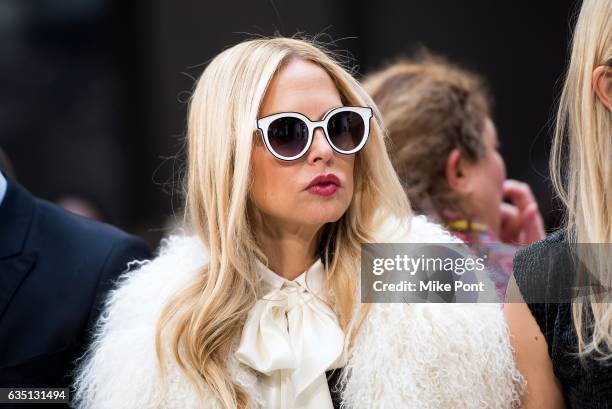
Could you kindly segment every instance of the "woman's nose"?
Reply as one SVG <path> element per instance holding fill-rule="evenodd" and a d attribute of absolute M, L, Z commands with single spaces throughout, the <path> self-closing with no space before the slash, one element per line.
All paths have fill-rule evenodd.
<path fill-rule="evenodd" d="M 308 157 L 309 161 L 314 162 L 318 160 L 329 161 L 333 156 L 334 152 L 321 128 L 317 128 L 314 132 L 312 144 L 310 149 L 308 153 Z"/>

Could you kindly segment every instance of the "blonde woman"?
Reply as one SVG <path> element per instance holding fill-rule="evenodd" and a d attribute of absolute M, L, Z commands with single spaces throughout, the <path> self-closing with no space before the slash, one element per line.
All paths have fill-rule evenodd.
<path fill-rule="evenodd" d="M 563 258 L 561 262 L 551 258 L 563 244 L 588 243 L 612 243 L 612 208 L 609 200 L 612 188 L 612 0 L 585 0 L 582 4 L 573 35 L 571 56 L 559 107 L 551 159 L 551 172 L 555 188 L 567 208 L 566 227 L 517 254 L 514 273 L 519 290 L 524 294 L 545 285 L 547 291 L 563 278 L 560 273 L 567 268 L 571 259 Z M 597 254 L 597 245 L 581 246 L 575 254 L 589 270 L 591 275 L 607 290 L 603 292 L 593 292 L 579 301 L 549 304 L 535 302 L 506 304 L 505 311 L 512 333 L 519 367 L 527 379 L 527 388 L 523 401 L 525 408 L 563 407 L 564 403 L 573 408 L 612 408 L 612 307 L 609 290 L 612 286 L 612 278 L 609 254 Z"/>
<path fill-rule="evenodd" d="M 187 222 L 191 233 L 166 239 L 156 259 L 125 275 L 108 298 L 93 344 L 79 366 L 75 399 L 78 408 L 320 408 L 443 408 L 508 408 L 517 403 L 522 379 L 515 367 L 500 305 L 361 304 L 359 297 L 360 245 L 364 242 L 450 242 L 452 237 L 423 218 L 412 218 L 403 191 L 389 159 L 375 106 L 356 81 L 323 50 L 304 40 L 276 38 L 247 41 L 221 52 L 205 69 L 192 96 L 188 122 Z"/>

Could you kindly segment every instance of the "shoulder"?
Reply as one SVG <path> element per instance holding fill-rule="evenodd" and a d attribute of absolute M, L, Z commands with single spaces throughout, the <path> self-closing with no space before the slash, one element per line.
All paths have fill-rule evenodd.
<path fill-rule="evenodd" d="M 84 280 L 98 277 L 97 272 L 103 275 L 116 276 L 127 267 L 127 263 L 132 260 L 150 258 L 150 250 L 144 241 L 113 226 L 73 214 L 53 204 L 41 199 L 35 199 L 36 211 L 28 238 L 26 251 L 33 251 L 41 253 L 41 257 L 50 268 L 62 271 L 76 271 Z M 71 268 L 60 268 L 55 264 L 70 265 Z"/>
<path fill-rule="evenodd" d="M 2 205 L 2 218 L 7 220 L 16 232 L 25 239 L 19 250 L 25 253 L 36 253 L 42 261 L 36 268 L 50 277 L 49 270 L 55 275 L 66 274 L 73 278 L 79 274 L 79 279 L 88 280 L 110 260 L 122 254 L 127 254 L 124 259 L 149 257 L 150 253 L 144 242 L 140 239 L 112 226 L 76 215 L 52 203 L 34 196 L 14 180 L 8 178 L 8 189 Z M 82 275 L 81 271 L 88 273 Z"/>
<path fill-rule="evenodd" d="M 158 382 L 158 367 L 155 345 L 155 338 L 158 320 L 167 301 L 201 271 L 207 260 L 203 245 L 196 236 L 174 235 L 163 240 L 155 258 L 151 261 L 135 262 L 132 269 L 121 275 L 106 298 L 102 313 L 95 327 L 92 341 L 86 353 L 79 360 L 75 376 L 74 387 L 76 391 L 75 399 L 79 408 L 98 407 L 147 407 L 154 394 L 152 390 Z"/>
<path fill-rule="evenodd" d="M 566 242 L 565 230 L 557 230 L 549 235 L 544 239 L 526 246 L 517 252 L 514 258 L 515 271 L 526 269 L 530 266 L 539 262 L 546 251 L 548 251 L 557 245 Z"/>
<path fill-rule="evenodd" d="M 554 302 L 569 301 L 564 294 L 565 289 L 573 285 L 572 281 L 574 274 L 571 253 L 571 247 L 567 245 L 564 230 L 558 230 L 548 236 L 543 240 L 534 243 L 520 250 L 515 254 L 513 262 L 513 275 L 517 285 L 524 299 L 528 304 L 546 302 Z"/>
<path fill-rule="evenodd" d="M 35 203 L 38 212 L 37 223 L 41 232 L 48 231 L 53 231 L 56 235 L 63 239 L 65 244 L 80 246 L 104 247 L 104 243 L 113 245 L 116 242 L 133 240 L 136 238 L 113 226 L 74 214 L 48 201 L 36 198 Z"/>

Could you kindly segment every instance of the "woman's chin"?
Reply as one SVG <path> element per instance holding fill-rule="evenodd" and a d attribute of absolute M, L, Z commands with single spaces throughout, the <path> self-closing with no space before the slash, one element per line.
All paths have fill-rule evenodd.
<path fill-rule="evenodd" d="M 302 224 L 313 225 L 321 225 L 326 223 L 335 222 L 340 219 L 347 209 L 343 208 L 335 208 L 330 209 L 324 208 L 315 209 L 303 210 L 296 210 L 296 213 L 299 212 L 301 217 L 300 216 L 300 221 Z"/>

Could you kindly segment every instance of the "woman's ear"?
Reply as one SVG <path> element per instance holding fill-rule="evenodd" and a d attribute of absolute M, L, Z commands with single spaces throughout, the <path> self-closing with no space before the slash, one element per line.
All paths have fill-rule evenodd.
<path fill-rule="evenodd" d="M 471 189 L 468 176 L 469 171 L 466 166 L 467 164 L 459 149 L 455 148 L 450 153 L 446 161 L 445 173 L 447 182 L 450 188 L 454 191 L 461 194 L 470 193 Z"/>
<path fill-rule="evenodd" d="M 592 77 L 592 85 L 595 92 L 598 97 L 603 104 L 610 110 L 612 110 L 612 68 L 604 65 L 600 65 L 594 69 Z"/>

